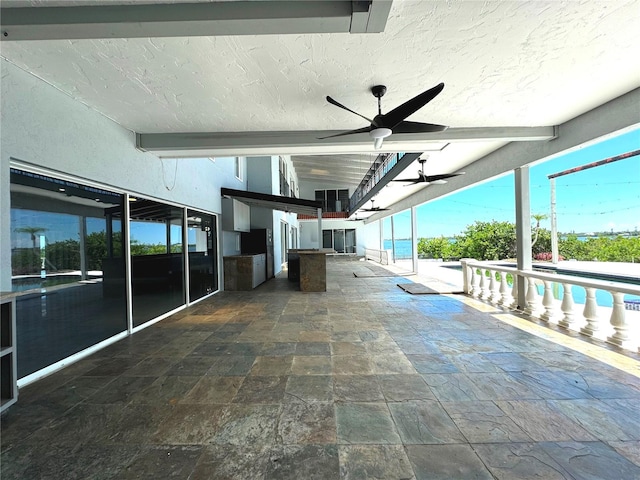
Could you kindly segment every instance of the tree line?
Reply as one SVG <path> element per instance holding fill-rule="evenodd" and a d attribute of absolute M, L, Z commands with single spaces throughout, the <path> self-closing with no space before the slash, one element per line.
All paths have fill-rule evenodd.
<path fill-rule="evenodd" d="M 452 238 L 442 237 L 418 239 L 418 253 L 421 258 L 435 258 L 447 260 L 457 260 L 461 258 L 471 258 L 479 260 L 498 260 L 516 258 L 516 228 L 515 223 L 503 221 L 477 222 L 467 226 L 464 232 Z M 567 235 L 558 239 L 558 248 L 561 259 L 571 259 L 589 261 L 628 262 L 640 263 L 640 237 L 597 237 L 581 240 L 575 235 Z M 551 260 L 551 232 L 547 229 L 539 227 L 539 223 L 532 228 L 532 257 L 537 260 Z"/>
<path fill-rule="evenodd" d="M 49 271 L 80 270 L 80 241 L 71 239 L 47 243 L 45 251 L 45 269 Z M 27 275 L 40 272 L 42 265 L 40 248 L 34 238 L 33 247 L 15 249 L 12 253 L 12 275 Z M 85 245 L 87 270 L 102 270 L 102 261 L 109 256 L 107 250 L 106 231 L 89 233 L 85 238 Z M 154 244 L 142 243 L 135 239 L 131 239 L 130 248 L 132 256 L 167 254 L 167 244 L 160 243 Z M 123 251 L 122 236 L 121 232 L 112 232 L 112 251 L 114 257 L 123 257 Z M 182 244 L 171 244 L 170 253 L 182 253 Z M 42 231 L 45 229 L 36 229 Z"/>

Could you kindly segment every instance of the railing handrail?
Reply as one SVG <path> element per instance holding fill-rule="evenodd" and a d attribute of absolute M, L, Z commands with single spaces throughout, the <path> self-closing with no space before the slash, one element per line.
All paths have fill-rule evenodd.
<path fill-rule="evenodd" d="M 558 283 L 568 283 L 588 288 L 593 288 L 605 290 L 614 290 L 622 293 L 634 295 L 640 295 L 640 286 L 630 284 L 621 282 L 593 279 L 571 275 L 539 272 L 532 270 L 522 270 L 512 267 L 506 267 L 495 264 L 491 262 L 484 262 L 473 260 L 461 260 L 461 264 L 465 264 L 470 267 L 487 268 L 497 271 L 515 274 Z"/>

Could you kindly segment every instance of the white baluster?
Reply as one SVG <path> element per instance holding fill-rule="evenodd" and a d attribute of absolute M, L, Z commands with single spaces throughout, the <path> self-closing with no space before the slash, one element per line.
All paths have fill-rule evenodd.
<path fill-rule="evenodd" d="M 516 309 L 518 308 L 518 277 L 516 274 L 512 274 L 513 279 L 512 277 L 513 284 L 511 294 L 512 298 L 512 302 L 510 305 L 511 308 Z"/>
<path fill-rule="evenodd" d="M 486 293 L 486 288 L 485 271 L 482 267 L 479 271 L 480 280 L 479 283 L 479 293 L 478 298 L 482 299 L 485 297 Z"/>
<path fill-rule="evenodd" d="M 487 301 L 490 301 L 492 293 L 491 288 L 491 271 L 487 269 L 484 269 L 483 274 L 484 280 L 483 299 Z"/>
<path fill-rule="evenodd" d="M 563 298 L 561 306 L 561 309 L 564 315 L 562 321 L 561 319 L 558 323 L 559 326 L 564 328 L 569 329 L 575 320 L 574 311 L 574 303 L 572 293 L 572 286 L 567 283 L 563 283 Z"/>
<path fill-rule="evenodd" d="M 466 267 L 467 275 L 467 289 L 468 287 L 467 293 L 471 296 L 473 296 L 474 284 L 475 269 L 469 266 L 468 263 L 465 263 Z"/>
<path fill-rule="evenodd" d="M 500 299 L 498 303 L 500 306 L 507 307 L 511 304 L 511 300 L 509 297 L 509 290 L 507 282 L 507 274 L 504 272 L 500 272 Z"/>
<path fill-rule="evenodd" d="M 552 282 L 548 280 L 543 280 L 544 285 L 543 306 L 545 310 L 540 316 L 541 319 L 546 322 L 550 322 L 555 316 L 555 305 L 552 287 Z"/>
<path fill-rule="evenodd" d="M 526 300 L 527 304 L 524 311 L 527 314 L 533 316 L 537 313 L 538 307 L 538 294 L 535 283 L 535 279 L 531 277 L 527 277 L 527 285 Z"/>
<path fill-rule="evenodd" d="M 490 275 L 489 288 L 489 295 L 488 300 L 493 304 L 497 304 L 499 299 L 499 295 L 495 277 L 497 272 L 489 270 Z"/>
<path fill-rule="evenodd" d="M 481 291 L 479 286 L 480 278 L 477 273 L 476 268 L 472 267 L 472 277 L 471 281 L 472 283 L 472 288 L 471 293 L 472 297 L 478 298 L 480 297 L 480 293 Z"/>
<path fill-rule="evenodd" d="M 582 328 L 581 327 L 580 333 L 591 337 L 600 330 L 599 320 L 595 295 L 595 288 L 589 287 L 585 287 L 586 295 L 586 300 L 583 315 L 588 323 Z"/>
<path fill-rule="evenodd" d="M 630 348 L 632 344 L 628 332 L 629 327 L 626 321 L 626 311 L 624 305 L 624 293 L 620 292 L 610 292 L 613 298 L 613 303 L 612 314 L 610 320 L 611 325 L 615 328 L 615 333 L 611 336 L 607 338 L 607 343 L 608 342 L 623 348 Z"/>

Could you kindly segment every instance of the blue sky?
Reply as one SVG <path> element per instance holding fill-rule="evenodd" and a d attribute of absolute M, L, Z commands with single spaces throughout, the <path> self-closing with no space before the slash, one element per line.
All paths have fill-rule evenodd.
<path fill-rule="evenodd" d="M 640 230 L 640 155 L 634 157 L 556 178 L 556 195 L 558 228 L 559 232 L 579 232 Z M 465 227 L 477 221 L 515 221 L 514 179 L 512 173 L 466 190 L 417 207 L 418 237 L 451 236 L 464 232 Z M 640 129 L 585 147 L 530 167 L 531 214 L 550 214 L 550 184 L 547 175 L 631 151 L 640 149 Z M 406 211 L 394 216 L 395 238 L 410 238 L 410 212 Z M 384 238 L 390 238 L 390 221 L 387 217 L 384 224 Z M 550 219 L 540 223 L 544 227 L 550 229 Z"/>

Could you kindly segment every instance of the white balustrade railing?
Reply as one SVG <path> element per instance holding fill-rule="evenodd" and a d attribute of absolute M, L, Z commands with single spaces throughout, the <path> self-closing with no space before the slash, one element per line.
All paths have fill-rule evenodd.
<path fill-rule="evenodd" d="M 462 259 L 461 263 L 463 272 L 464 292 L 473 297 L 505 309 L 518 309 L 528 315 L 538 318 L 544 322 L 556 324 L 561 328 L 575 330 L 584 335 L 604 339 L 609 343 L 624 348 L 640 348 L 640 324 L 634 325 L 639 331 L 632 339 L 630 332 L 630 323 L 631 312 L 626 310 L 624 304 L 624 294 L 640 295 L 640 286 L 626 283 L 600 280 L 574 276 L 513 268 L 474 260 Z M 597 305 L 596 298 L 596 289 L 608 292 L 612 298 L 612 305 L 608 323 L 600 313 L 606 309 Z M 572 291 L 574 285 L 585 289 L 585 305 L 575 304 Z M 518 286 L 517 277 L 524 278 L 526 304 L 518 306 Z M 553 290 L 554 283 L 562 286 L 562 301 L 556 299 Z M 633 312 L 634 319 L 640 323 L 640 313 Z M 538 284 L 543 286 L 542 295 L 538 291 Z M 508 276 L 511 277 L 512 287 L 509 286 Z M 607 329 L 611 334 L 606 336 Z"/>
<path fill-rule="evenodd" d="M 371 260 L 379 263 L 383 265 L 389 265 L 389 260 L 388 251 L 384 250 L 379 250 L 375 249 L 365 248 L 365 257 L 367 260 Z"/>

